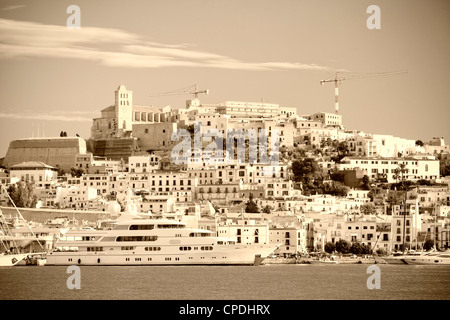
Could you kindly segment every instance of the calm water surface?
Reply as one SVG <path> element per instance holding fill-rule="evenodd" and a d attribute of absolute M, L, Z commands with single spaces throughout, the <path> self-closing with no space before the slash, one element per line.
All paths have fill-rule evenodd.
<path fill-rule="evenodd" d="M 381 289 L 368 290 L 366 282 L 371 275 L 366 272 L 369 265 L 268 265 L 255 267 L 227 266 L 192 266 L 154 267 L 138 266 L 134 267 L 110 266 L 81 267 L 81 290 L 68 290 L 66 283 L 70 275 L 66 273 L 68 267 L 25 267 L 0 268 L 0 299 L 83 299 L 109 299 L 190 300 L 232 300 L 347 299 L 450 299 L 450 267 L 440 266 L 379 265 L 381 272 Z"/>

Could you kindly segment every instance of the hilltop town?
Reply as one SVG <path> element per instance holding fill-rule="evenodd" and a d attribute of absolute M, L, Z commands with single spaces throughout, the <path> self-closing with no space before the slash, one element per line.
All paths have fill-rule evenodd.
<path fill-rule="evenodd" d="M 189 226 L 214 231 L 220 236 L 234 238 L 239 244 L 275 243 L 280 245 L 275 254 L 286 257 L 313 251 L 334 251 L 337 243 L 359 244 L 358 253 L 387 253 L 407 247 L 418 249 L 431 242 L 438 248 L 448 248 L 450 239 L 450 149 L 443 138 L 434 138 L 430 141 L 413 140 L 381 134 L 373 134 L 345 128 L 341 114 L 324 112 L 302 115 L 294 108 L 271 103 L 230 101 L 214 104 L 202 104 L 198 96 L 206 91 L 193 90 L 194 98 L 187 100 L 184 108 L 141 106 L 133 105 L 133 92 L 121 84 L 114 92 L 114 104 L 100 110 L 100 117 L 93 119 L 90 138 L 85 139 L 62 132 L 59 137 L 37 137 L 11 141 L 7 154 L 0 164 L 0 181 L 5 187 L 0 190 L 0 205 L 4 215 L 13 214 L 6 189 L 28 219 L 42 222 L 42 218 L 70 216 L 80 220 L 93 220 L 116 215 L 129 209 L 123 203 L 131 189 L 136 211 L 186 222 Z M 267 152 L 277 161 L 263 162 L 260 157 L 250 160 L 250 137 L 233 140 L 231 146 L 244 148 L 246 161 L 240 161 L 225 147 L 227 132 L 267 132 Z M 188 145 L 196 161 L 175 162 L 172 152 L 181 140 L 172 138 L 183 128 L 192 138 Z M 211 141 L 218 141 L 217 134 L 224 134 L 224 142 L 211 149 Z M 208 138 L 195 146 L 195 133 Z"/>

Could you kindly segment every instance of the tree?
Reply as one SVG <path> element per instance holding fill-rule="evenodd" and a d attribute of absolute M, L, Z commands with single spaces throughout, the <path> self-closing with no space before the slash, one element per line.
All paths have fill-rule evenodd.
<path fill-rule="evenodd" d="M 376 210 L 374 204 L 370 203 L 365 203 L 360 206 L 360 212 L 365 215 L 375 214 L 376 212 Z"/>
<path fill-rule="evenodd" d="M 63 169 L 61 169 L 59 164 L 58 163 L 55 167 L 58 171 L 58 176 L 62 176 L 66 173 L 65 172 Z"/>
<path fill-rule="evenodd" d="M 415 144 L 416 146 L 420 146 L 423 147 L 424 145 L 424 143 L 420 140 L 416 140 Z"/>
<path fill-rule="evenodd" d="M 441 176 L 450 176 L 450 165 L 444 165 L 440 167 L 440 172 Z"/>
<path fill-rule="evenodd" d="M 324 247 L 325 252 L 330 253 L 334 253 L 332 252 L 336 251 L 336 246 L 335 244 L 331 242 L 327 242 Z"/>
<path fill-rule="evenodd" d="M 247 213 L 259 213 L 260 211 L 258 206 L 253 200 L 253 195 L 251 192 L 249 196 L 249 202 L 248 200 L 246 204 L 245 211 Z"/>
<path fill-rule="evenodd" d="M 320 183 L 319 181 L 322 177 L 322 170 L 315 159 L 311 158 L 306 158 L 302 159 L 296 160 L 292 162 L 292 171 L 294 175 L 294 181 L 302 184 L 304 192 L 309 193 L 318 187 Z"/>
<path fill-rule="evenodd" d="M 339 171 L 335 169 L 330 175 L 330 179 L 337 182 L 341 182 L 344 183 L 345 179 L 344 180 L 345 174 L 345 172 L 343 171 Z"/>
<path fill-rule="evenodd" d="M 361 188 L 364 190 L 369 190 L 370 188 L 370 179 L 368 175 L 364 175 L 362 179 L 361 180 Z"/>
<path fill-rule="evenodd" d="M 82 176 L 85 172 L 83 168 L 78 168 L 72 167 L 71 169 L 71 173 L 72 177 L 76 177 L 78 178 Z"/>
<path fill-rule="evenodd" d="M 12 200 L 17 207 L 30 208 L 35 208 L 37 203 L 37 198 L 34 194 L 34 184 L 29 182 L 25 183 L 21 181 L 16 184 L 17 185 L 12 185 L 8 188 L 8 192 Z"/>
<path fill-rule="evenodd" d="M 365 254 L 372 254 L 373 252 L 372 247 L 370 245 L 366 244 L 362 244 L 363 250 L 364 251 L 361 253 Z"/>
<path fill-rule="evenodd" d="M 329 183 L 323 184 L 323 193 L 325 194 L 329 194 L 335 196 L 343 197 L 347 196 L 349 189 L 348 187 L 341 185 L 338 184 L 333 182 L 334 183 Z"/>
<path fill-rule="evenodd" d="M 341 253 L 345 254 L 350 252 L 350 243 L 343 239 L 341 239 L 336 242 L 336 251 L 340 252 Z"/>
<path fill-rule="evenodd" d="M 350 248 L 350 252 L 357 255 L 362 254 L 364 250 L 364 248 L 361 243 L 357 242 L 353 242 Z"/>
<path fill-rule="evenodd" d="M 262 212 L 268 214 L 270 214 L 272 209 L 272 207 L 268 205 L 266 205 L 263 209 L 262 207 Z"/>
<path fill-rule="evenodd" d="M 434 241 L 429 239 L 430 240 L 427 240 L 424 244 L 423 248 L 426 252 L 427 251 L 433 248 L 434 246 Z"/>
<path fill-rule="evenodd" d="M 334 150 L 337 154 L 337 156 L 333 157 L 332 156 L 332 160 L 338 163 L 348 154 L 350 150 L 347 141 L 345 141 L 339 142 L 338 140 L 334 140 L 332 144 Z"/>

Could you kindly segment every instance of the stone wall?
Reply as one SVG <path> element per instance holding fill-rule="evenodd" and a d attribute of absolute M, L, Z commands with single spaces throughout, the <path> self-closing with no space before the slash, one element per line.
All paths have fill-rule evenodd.
<path fill-rule="evenodd" d="M 91 152 L 94 156 L 105 157 L 108 159 L 120 161 L 122 159 L 127 162 L 129 157 L 136 151 L 136 140 L 133 138 L 115 138 L 111 139 L 89 139 L 87 142 L 87 146 L 88 152 Z"/>
<path fill-rule="evenodd" d="M 6 168 L 19 163 L 30 161 L 39 161 L 51 166 L 57 167 L 57 165 L 66 172 L 70 172 L 71 167 L 75 167 L 76 155 L 86 153 L 86 142 L 84 139 L 77 137 L 61 137 L 57 138 L 31 138 L 11 141 L 3 164 Z"/>

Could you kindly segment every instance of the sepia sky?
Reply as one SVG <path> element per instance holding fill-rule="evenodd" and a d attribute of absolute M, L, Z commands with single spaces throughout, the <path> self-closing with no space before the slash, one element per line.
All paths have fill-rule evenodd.
<path fill-rule="evenodd" d="M 61 131 L 88 139 L 93 117 L 100 117 L 100 110 L 114 103 L 114 91 L 121 83 L 133 92 L 134 105 L 185 107 L 189 95 L 148 97 L 155 94 L 171 91 L 197 84 L 200 89 L 209 89 L 211 94 L 199 96 L 203 103 L 234 101 L 268 102 L 297 108 L 299 114 L 308 114 L 320 111 L 334 112 L 334 87 L 332 83 L 321 86 L 319 80 L 332 78 L 337 70 L 347 76 L 407 70 L 407 73 L 342 81 L 340 88 L 340 114 L 347 129 L 428 141 L 433 137 L 444 137 L 450 144 L 450 43 L 448 39 L 450 28 L 450 0 L 369 0 L 131 0 L 127 1 L 97 0 L 48 1 L 44 0 L 0 0 L 0 157 L 5 156 L 10 140 L 35 136 L 58 136 Z M 371 4 L 381 8 L 381 30 L 369 30 L 365 24 L 370 15 L 366 11 Z M 81 29 L 68 29 L 65 24 L 70 15 L 65 11 L 73 3 L 81 8 Z"/>

